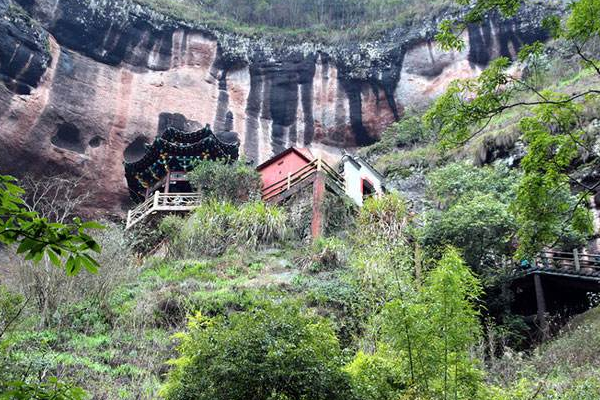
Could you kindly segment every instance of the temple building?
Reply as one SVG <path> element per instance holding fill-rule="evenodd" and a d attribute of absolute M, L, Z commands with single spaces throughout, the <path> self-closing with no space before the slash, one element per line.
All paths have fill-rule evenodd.
<path fill-rule="evenodd" d="M 281 191 L 287 187 L 287 177 L 296 174 L 316 159 L 312 154 L 309 149 L 304 148 L 291 147 L 261 164 L 256 168 L 261 177 L 263 188 L 272 191 Z"/>
<path fill-rule="evenodd" d="M 342 158 L 341 164 L 343 169 L 342 174 L 345 181 L 345 185 L 346 195 L 352 199 L 358 206 L 362 206 L 365 199 L 372 196 L 381 196 L 386 190 L 384 185 L 385 179 L 383 175 L 379 172 L 364 159 L 362 157 L 346 154 Z"/>
<path fill-rule="evenodd" d="M 141 202 L 150 197 L 156 192 L 165 193 L 189 193 L 194 192 L 188 181 L 186 175 L 199 160 L 237 160 L 239 155 L 239 142 L 234 132 L 225 132 L 216 136 L 207 124 L 205 128 L 192 132 L 185 132 L 172 127 L 166 129 L 163 134 L 156 137 L 152 144 L 147 144 L 144 155 L 140 160 L 124 164 L 126 178 L 132 199 L 137 202 Z"/>

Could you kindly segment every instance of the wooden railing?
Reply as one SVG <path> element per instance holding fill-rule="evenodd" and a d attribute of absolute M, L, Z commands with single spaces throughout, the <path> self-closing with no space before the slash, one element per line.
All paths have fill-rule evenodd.
<path fill-rule="evenodd" d="M 156 212 L 189 211 L 199 206 L 201 202 L 201 198 L 199 194 L 193 193 L 161 193 L 157 191 L 145 201 L 134 209 L 129 211 L 127 216 L 126 231 L 150 215 Z"/>
<path fill-rule="evenodd" d="M 533 261 L 533 267 L 546 270 L 568 274 L 587 275 L 591 275 L 600 274 L 600 254 L 580 254 L 576 248 L 573 252 L 566 252 L 550 250 L 544 251 L 538 254 Z M 525 269 L 529 266 L 521 264 L 521 269 Z"/>
<path fill-rule="evenodd" d="M 271 200 L 288 190 L 304 182 L 313 177 L 318 172 L 323 172 L 329 180 L 331 182 L 344 192 L 345 188 L 345 183 L 344 178 L 329 165 L 319 157 L 292 173 L 288 174 L 288 176 L 262 189 L 262 198 L 265 202 Z"/>

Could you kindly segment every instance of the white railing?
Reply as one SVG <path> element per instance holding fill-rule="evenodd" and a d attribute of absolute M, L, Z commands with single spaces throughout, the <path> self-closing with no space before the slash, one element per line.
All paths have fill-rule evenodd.
<path fill-rule="evenodd" d="M 141 204 L 134 209 L 129 211 L 127 216 L 126 231 L 155 212 L 189 211 L 199 206 L 201 202 L 201 197 L 199 194 L 191 193 L 161 193 L 157 191 L 153 196 L 148 198 Z"/>

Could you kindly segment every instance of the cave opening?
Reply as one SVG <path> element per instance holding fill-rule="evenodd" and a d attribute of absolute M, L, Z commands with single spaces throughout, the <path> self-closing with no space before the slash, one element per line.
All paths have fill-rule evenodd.
<path fill-rule="evenodd" d="M 100 146 L 104 141 L 104 139 L 103 138 L 99 136 L 95 136 L 89 141 L 89 145 L 94 148 L 96 148 Z"/>
<path fill-rule="evenodd" d="M 63 123 L 59 125 L 57 130 L 55 134 L 51 139 L 51 143 L 56 146 L 62 148 L 79 153 L 85 153 L 85 147 L 82 142 L 80 130 L 74 125 L 70 123 Z"/>
<path fill-rule="evenodd" d="M 135 138 L 133 142 L 128 145 L 124 152 L 124 157 L 125 161 L 131 163 L 140 160 L 144 156 L 145 152 L 145 146 L 147 143 L 147 138 L 143 136 L 139 136 Z"/>

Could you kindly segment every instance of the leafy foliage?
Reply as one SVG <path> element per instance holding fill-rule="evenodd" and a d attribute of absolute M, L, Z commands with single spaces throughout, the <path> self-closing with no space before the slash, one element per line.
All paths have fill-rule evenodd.
<path fill-rule="evenodd" d="M 498 274 L 496 268 L 503 255 L 510 257 L 512 253 L 512 237 L 516 230 L 516 220 L 509 210 L 509 204 L 514 195 L 518 175 L 502 166 L 477 168 L 465 163 L 453 163 L 429 174 L 428 196 L 436 207 L 426 212 L 423 218 L 424 222 L 420 239 L 425 247 L 440 249 L 448 245 L 453 245 L 463 250 L 468 264 L 480 272 L 491 267 L 490 275 Z"/>
<path fill-rule="evenodd" d="M 17 253 L 24 254 L 26 259 L 40 261 L 45 254 L 56 267 L 64 267 L 68 275 L 76 275 L 84 268 L 91 272 L 95 273 L 99 267 L 95 259 L 90 256 L 89 251 L 101 252 L 100 245 L 85 231 L 89 229 L 101 229 L 102 226 L 94 222 L 82 222 L 79 218 L 75 218 L 71 224 L 66 224 L 51 222 L 34 212 L 27 209 L 26 204 L 22 198 L 24 191 L 15 184 L 15 179 L 9 176 L 0 176 L 0 242 L 6 244 L 18 243 Z"/>
<path fill-rule="evenodd" d="M 187 332 L 177 335 L 181 342 L 178 349 L 181 356 L 172 362 L 174 368 L 171 372 L 163 394 L 168 400 L 199 399 L 222 400 L 271 399 L 349 399 L 349 380 L 341 370 L 341 353 L 333 330 L 325 320 L 308 314 L 293 304 L 267 305 L 245 313 L 234 314 L 227 318 L 208 318 L 198 315 L 190 319 Z"/>
<path fill-rule="evenodd" d="M 85 393 L 82 389 L 60 382 L 56 378 L 51 378 L 43 384 L 27 384 L 21 381 L 15 382 L 9 382 L 4 388 L 1 382 L 0 387 L 4 391 L 0 395 L 0 400 L 81 400 L 85 399 Z"/>
<path fill-rule="evenodd" d="M 255 200 L 260 198 L 262 184 L 260 176 L 254 167 L 242 161 L 237 161 L 233 163 L 207 160 L 201 160 L 188 175 L 190 182 L 206 200 L 213 198 L 238 204 L 250 200 Z"/>
<path fill-rule="evenodd" d="M 590 187 L 571 176 L 573 165 L 579 154 L 593 154 L 594 169 L 598 167 L 599 154 L 585 141 L 582 101 L 597 100 L 600 90 L 592 87 L 580 93 L 570 94 L 538 89 L 537 68 L 544 49 L 543 45 L 536 43 L 520 50 L 518 60 L 534 71 L 523 77 L 516 76 L 509 71 L 510 61 L 505 58 L 497 59 L 477 78 L 454 82 L 446 93 L 438 99 L 424 118 L 430 127 L 437 126 L 443 146 L 449 147 L 461 145 L 480 134 L 494 117 L 510 109 L 527 109 L 532 115 L 521 120 L 520 129 L 527 146 L 527 154 L 522 163 L 524 175 L 512 206 L 519 228 L 519 257 L 529 257 L 546 245 L 555 245 L 561 242 L 566 246 L 578 246 L 591 231 L 591 218 L 585 207 L 588 195 L 594 192 L 597 186 Z M 600 76 L 600 69 L 596 63 L 592 43 L 598 39 L 598 12 L 600 5 L 599 0 L 580 0 L 573 3 L 570 16 L 563 25 L 556 17 L 545 23 L 554 33 L 570 43 L 574 53 L 579 57 L 583 65 Z M 487 11 L 498 10 L 506 14 L 515 14 L 521 2 L 510 0 L 478 0 L 466 18 L 466 22 L 479 21 Z M 455 25 L 447 22 L 438 38 L 448 47 L 459 47 L 461 43 L 453 39 Z M 570 194 L 571 186 L 583 191 L 576 198 Z M 459 0 L 460 5 L 472 2 Z"/>
<path fill-rule="evenodd" d="M 571 247 L 576 247 L 584 242 L 585 238 L 593 232 L 591 213 L 587 210 L 584 195 L 578 199 L 570 194 L 570 183 L 567 173 L 577 154 L 577 145 L 583 141 L 584 132 L 573 127 L 580 109 L 580 105 L 570 102 L 562 105 L 544 104 L 533 108 L 534 116 L 523 118 L 520 124 L 524 139 L 528 144 L 530 150 L 521 163 L 525 175 L 518 189 L 514 206 L 519 226 L 519 236 L 523 244 L 520 250 L 522 256 L 530 256 L 546 244 L 557 242 L 565 236 L 572 236 Z M 565 95 L 557 97 L 557 101 L 565 98 Z M 554 134 L 557 130 L 565 134 Z M 550 92 L 546 96 L 553 96 Z"/>
<path fill-rule="evenodd" d="M 469 355 L 470 350 L 477 342 L 480 335 L 479 312 L 476 303 L 482 293 L 480 283 L 464 263 L 456 250 L 450 248 L 427 277 L 424 285 L 415 297 L 398 298 L 387 305 L 384 310 L 384 342 L 396 351 L 398 359 L 402 361 L 401 369 L 406 380 L 407 392 L 413 394 L 414 398 L 431 399 L 475 399 L 482 398 L 481 394 L 483 375 Z"/>
<path fill-rule="evenodd" d="M 160 229 L 171 240 L 170 251 L 174 257 L 184 257 L 195 255 L 221 255 L 229 247 L 235 245 L 253 249 L 259 246 L 274 243 L 284 238 L 287 232 L 287 216 L 282 208 L 265 204 L 261 201 L 250 202 L 239 206 L 229 202 L 223 202 L 212 199 L 203 203 L 187 220 L 176 217 L 167 217 L 161 222 Z"/>
<path fill-rule="evenodd" d="M 391 124 L 382 134 L 381 139 L 377 142 L 363 151 L 368 155 L 382 153 L 391 151 L 396 148 L 410 147 L 416 144 L 426 142 L 433 138 L 433 132 L 425 127 L 420 117 L 415 115 L 411 115 Z"/>
<path fill-rule="evenodd" d="M 250 248 L 255 248 L 260 245 L 274 243 L 284 238 L 287 230 L 287 215 L 283 209 L 275 206 L 269 205 L 261 201 L 256 201 L 242 206 L 234 213 L 232 226 L 237 232 L 234 236 L 237 243 L 241 244 Z"/>
<path fill-rule="evenodd" d="M 406 389 L 404 371 L 402 371 L 402 363 L 401 358 L 397 357 L 387 346 L 381 344 L 375 354 L 369 354 L 359 351 L 351 362 L 344 369 L 351 375 L 353 391 L 358 399 L 365 400 L 394 400 L 400 398 L 403 390 Z"/>

